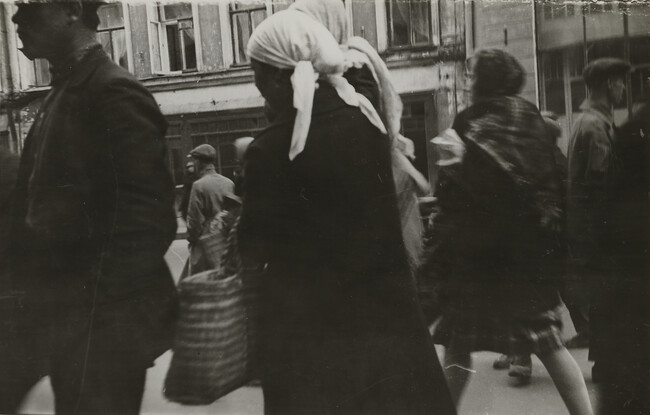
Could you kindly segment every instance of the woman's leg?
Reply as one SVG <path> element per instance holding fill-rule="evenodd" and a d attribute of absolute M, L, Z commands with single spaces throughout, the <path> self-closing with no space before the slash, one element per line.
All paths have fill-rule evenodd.
<path fill-rule="evenodd" d="M 563 348 L 539 355 L 537 355 L 549 373 L 571 415 L 593 415 L 593 411 L 584 379 L 581 372 L 580 368 L 566 348 Z"/>
<path fill-rule="evenodd" d="M 444 356 L 444 370 L 452 398 L 455 406 L 458 408 L 460 399 L 467 383 L 471 372 L 472 372 L 472 361 L 470 353 L 456 352 L 450 349 L 446 349 Z"/>

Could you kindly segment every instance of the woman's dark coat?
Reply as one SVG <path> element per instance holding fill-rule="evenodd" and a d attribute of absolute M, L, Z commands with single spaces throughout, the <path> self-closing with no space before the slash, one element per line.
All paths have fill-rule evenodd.
<path fill-rule="evenodd" d="M 429 266 L 435 266 L 440 274 L 447 277 L 443 299 L 452 301 L 455 306 L 485 315 L 531 316 L 554 308 L 559 305 L 559 298 L 556 292 L 561 274 L 557 268 L 561 262 L 560 234 L 544 228 L 541 223 L 555 224 L 559 228 L 561 223 L 560 194 L 560 178 L 555 166 L 553 146 L 546 136 L 546 128 L 538 110 L 530 103 L 517 96 L 503 96 L 481 100 L 457 115 L 453 126 L 467 147 L 464 159 L 460 165 L 442 168 L 436 193 L 443 213 L 436 217 L 435 229 L 441 242 L 438 251 L 429 255 Z"/>
<path fill-rule="evenodd" d="M 358 109 L 344 104 L 329 85 L 322 83 L 316 93 L 310 130 L 304 152 L 291 162 L 288 157 L 295 111 L 289 108 L 251 144 L 245 159 L 245 193 L 240 228 L 242 249 L 247 257 L 268 263 L 268 272 L 264 279 L 264 297 L 261 327 L 265 414 L 455 414 L 440 366 L 417 304 L 414 283 L 410 277 L 403 245 L 392 174 L 388 139 L 372 126 Z"/>

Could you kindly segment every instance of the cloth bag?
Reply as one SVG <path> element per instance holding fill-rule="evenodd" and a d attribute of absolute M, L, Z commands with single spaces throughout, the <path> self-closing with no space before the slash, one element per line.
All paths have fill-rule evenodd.
<path fill-rule="evenodd" d="M 171 401 L 189 405 L 207 405 L 252 380 L 256 372 L 257 320 L 261 273 L 242 267 L 237 247 L 235 226 L 228 236 L 228 248 L 225 252 L 222 267 L 192 275 L 179 282 L 180 313 L 172 349 L 173 357 L 165 380 L 164 396 Z"/>

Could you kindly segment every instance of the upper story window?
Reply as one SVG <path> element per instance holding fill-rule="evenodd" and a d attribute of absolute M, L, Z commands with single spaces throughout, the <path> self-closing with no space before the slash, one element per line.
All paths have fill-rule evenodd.
<path fill-rule="evenodd" d="M 544 19 L 549 20 L 567 17 L 574 16 L 575 14 L 575 4 L 560 4 L 550 2 L 552 3 L 543 3 Z"/>
<path fill-rule="evenodd" d="M 149 7 L 149 31 L 153 73 L 185 72 L 197 70 L 199 61 L 199 42 L 197 38 L 195 5 L 191 3 L 169 3 L 161 5 Z"/>
<path fill-rule="evenodd" d="M 431 0 L 406 1 L 402 0 L 387 0 L 385 5 L 386 9 L 388 36 L 388 46 L 394 48 L 408 47 L 429 45 L 433 43 L 432 16 Z"/>
<path fill-rule="evenodd" d="M 267 16 L 267 5 L 265 1 L 243 2 L 236 1 L 230 4 L 229 12 L 230 16 L 230 23 L 233 48 L 233 63 L 237 65 L 247 64 L 251 62 L 246 55 L 246 47 L 253 31 Z"/>
<path fill-rule="evenodd" d="M 129 70 L 129 61 L 127 47 L 125 20 L 123 9 L 123 5 L 119 3 L 110 3 L 102 6 L 98 10 L 98 14 L 100 21 L 97 31 L 97 38 L 105 51 L 115 63 Z"/>
<path fill-rule="evenodd" d="M 610 0 L 602 0 L 598 2 L 589 2 L 583 6 L 583 10 L 584 14 L 596 13 L 603 12 L 609 12 L 613 11 L 615 6 L 614 1 Z"/>

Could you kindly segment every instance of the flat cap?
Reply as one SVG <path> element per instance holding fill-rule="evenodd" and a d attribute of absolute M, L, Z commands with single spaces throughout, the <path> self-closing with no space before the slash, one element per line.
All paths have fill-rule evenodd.
<path fill-rule="evenodd" d="M 616 76 L 623 76 L 631 71 L 631 65 L 622 59 L 609 57 L 605 58 L 600 58 L 593 61 L 586 66 L 583 72 L 583 79 L 588 87 L 592 87 L 597 86 L 606 81 L 608 78 Z"/>
<path fill-rule="evenodd" d="M 195 148 L 189 153 L 188 157 L 192 157 L 197 159 L 202 160 L 213 162 L 216 160 L 216 151 L 214 147 L 208 144 L 201 144 Z"/>

